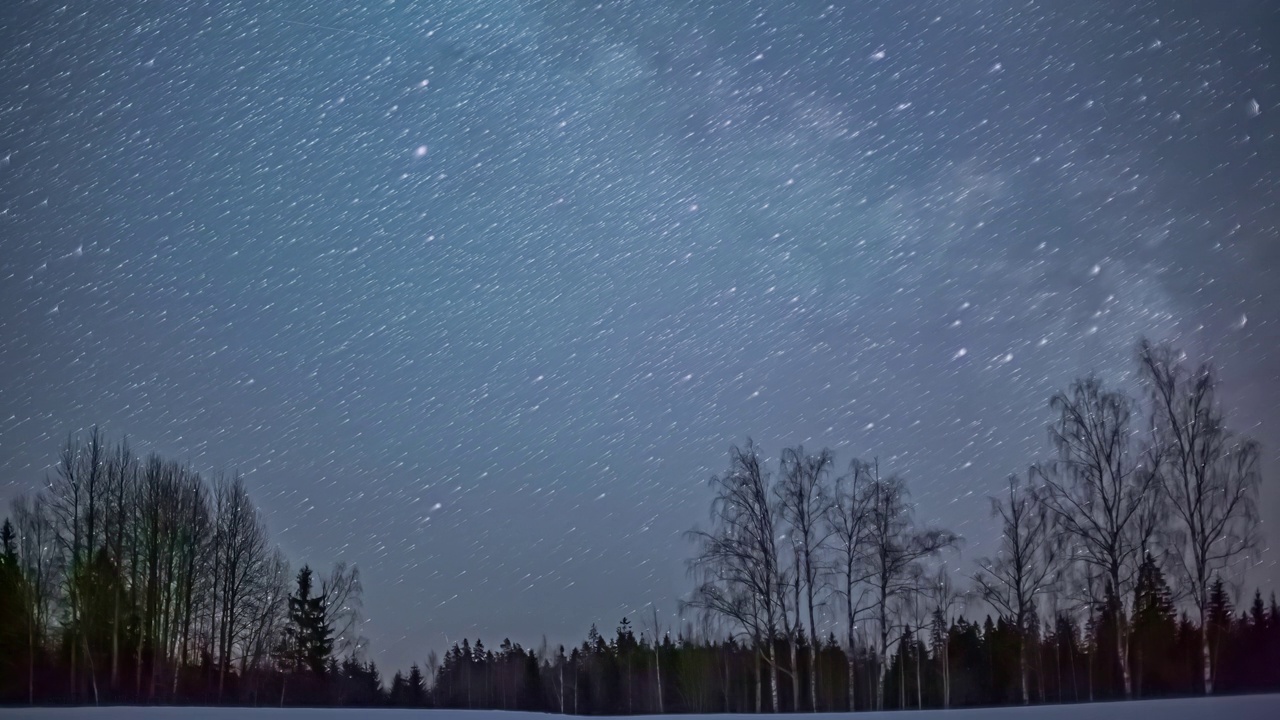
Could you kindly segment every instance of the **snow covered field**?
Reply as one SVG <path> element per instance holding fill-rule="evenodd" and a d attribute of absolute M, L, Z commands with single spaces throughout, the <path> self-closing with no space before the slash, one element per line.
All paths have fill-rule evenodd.
<path fill-rule="evenodd" d="M 1280 720 L 1280 694 L 1220 698 L 1197 698 L 1021 708 L 937 710 L 873 713 L 858 713 L 856 717 L 866 720 L 977 720 L 985 718 L 1000 720 L 1072 720 L 1079 718 L 1108 720 Z M 547 720 L 548 715 L 494 711 L 324 709 L 114 707 L 110 708 L 24 708 L 0 709 L 0 718 L 19 718 L 35 720 L 166 720 L 173 717 L 188 720 L 224 720 L 246 718 L 252 720 L 300 720 L 304 718 L 318 718 L 322 720 L 354 720 L 370 717 L 398 720 L 416 718 L 427 720 Z M 685 720 L 760 720 L 760 716 L 750 715 L 671 716 Z M 848 714 L 825 714 L 812 717 L 818 720 L 848 720 Z"/>

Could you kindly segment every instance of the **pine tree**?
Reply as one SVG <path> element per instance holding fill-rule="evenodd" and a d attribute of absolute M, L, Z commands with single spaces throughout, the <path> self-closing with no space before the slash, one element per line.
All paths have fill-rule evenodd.
<path fill-rule="evenodd" d="M 325 618 L 325 597 L 312 595 L 312 570 L 304 565 L 297 575 L 297 593 L 288 599 L 289 624 L 286 630 L 286 654 L 291 670 L 310 670 L 317 678 L 325 675 L 333 651 L 334 641 L 331 628 Z"/>

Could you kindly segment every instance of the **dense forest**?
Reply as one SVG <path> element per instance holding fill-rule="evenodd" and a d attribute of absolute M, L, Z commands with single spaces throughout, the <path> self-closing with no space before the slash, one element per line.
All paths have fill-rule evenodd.
<path fill-rule="evenodd" d="M 1228 427 L 1211 365 L 1192 366 L 1174 347 L 1141 343 L 1134 394 L 1084 377 L 1050 399 L 1048 453 L 991 499 L 992 520 L 1003 529 L 992 555 L 960 565 L 957 534 L 917 523 L 906 482 L 871 459 L 839 466 L 833 452 L 787 448 L 771 464 L 751 442 L 731 449 L 727 470 L 711 478 L 712 504 L 708 525 L 690 531 L 692 592 L 681 600 L 681 625 L 666 628 L 655 608 L 634 622 L 623 617 L 608 637 L 593 626 L 580 646 L 526 648 L 504 639 L 496 648 L 467 640 L 387 678 L 366 656 L 359 634 L 361 586 L 358 570 L 339 562 L 320 574 L 305 565 L 295 571 L 276 547 L 240 476 L 209 476 L 158 455 L 136 456 L 125 440 L 112 441 L 97 429 L 67 438 L 40 491 L 15 499 L 0 532 L 0 703 L 159 703 L 496 708 L 591 714 L 829 711 L 1041 703 L 1280 690 L 1280 609 L 1273 595 L 1239 593 L 1248 562 L 1261 544 L 1258 514 L 1259 446 Z"/>

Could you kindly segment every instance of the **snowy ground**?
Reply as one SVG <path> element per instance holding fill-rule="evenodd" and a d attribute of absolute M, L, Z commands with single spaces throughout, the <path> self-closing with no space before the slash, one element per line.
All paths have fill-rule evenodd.
<path fill-rule="evenodd" d="M 1280 694 L 1221 698 L 1202 698 L 1019 708 L 912 711 L 856 714 L 861 720 L 978 720 L 986 717 L 1001 720 L 1074 720 L 1078 718 L 1105 720 L 1280 720 Z M 547 720 L 547 715 L 493 711 L 322 709 L 205 708 L 116 707 L 112 708 L 24 708 L 0 709 L 0 718 L 19 718 L 35 720 L 164 720 L 171 718 L 186 720 L 226 720 L 230 719 L 293 720 L 316 718 L 323 720 L 355 720 L 368 717 L 402 720 L 417 718 L 424 720 Z M 679 720 L 760 720 L 760 716 L 750 715 L 674 716 Z M 811 716 L 817 720 L 848 719 L 846 713 Z"/>

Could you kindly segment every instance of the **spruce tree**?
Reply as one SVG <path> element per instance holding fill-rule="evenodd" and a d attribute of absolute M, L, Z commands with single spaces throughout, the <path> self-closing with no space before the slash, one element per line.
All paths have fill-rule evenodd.
<path fill-rule="evenodd" d="M 394 706 L 403 707 L 408 705 L 408 697 L 407 682 L 403 675 L 400 671 L 396 671 L 393 676 L 389 691 L 389 703 Z"/>
<path fill-rule="evenodd" d="M 1177 633 L 1176 613 L 1170 589 L 1161 570 L 1151 555 L 1147 554 L 1141 564 L 1135 589 L 1131 655 L 1134 665 L 1135 693 L 1139 695 L 1169 690 L 1173 682 L 1175 668 L 1170 662 Z"/>
<path fill-rule="evenodd" d="M 1207 634 L 1209 641 L 1211 665 L 1211 678 L 1217 687 L 1225 678 L 1221 677 L 1222 661 L 1226 655 L 1224 651 L 1232 628 L 1234 610 L 1223 581 L 1219 576 L 1213 583 L 1210 590 L 1207 616 Z"/>
<path fill-rule="evenodd" d="M 16 534 L 10 521 L 6 519 L 0 529 L 0 617 L 0 702 L 12 702 L 25 698 L 24 688 L 25 673 L 27 616 L 25 579 L 20 568 L 16 548 Z"/>
<path fill-rule="evenodd" d="M 297 575 L 297 593 L 288 599 L 289 625 L 286 629 L 287 654 L 292 670 L 308 669 L 318 677 L 323 677 L 327 670 L 333 649 L 332 629 L 326 621 L 325 599 L 322 595 L 312 596 L 312 570 L 304 565 Z"/>
<path fill-rule="evenodd" d="M 1272 688 L 1280 687 L 1280 604 L 1278 604 L 1274 590 L 1270 596 L 1267 639 L 1268 651 L 1266 666 L 1269 672 L 1265 678 L 1267 685 Z"/>
<path fill-rule="evenodd" d="M 415 663 L 411 665 L 410 672 L 406 681 L 406 699 L 410 707 L 421 707 L 425 705 L 426 693 L 426 686 L 424 677 L 418 664 Z"/>

